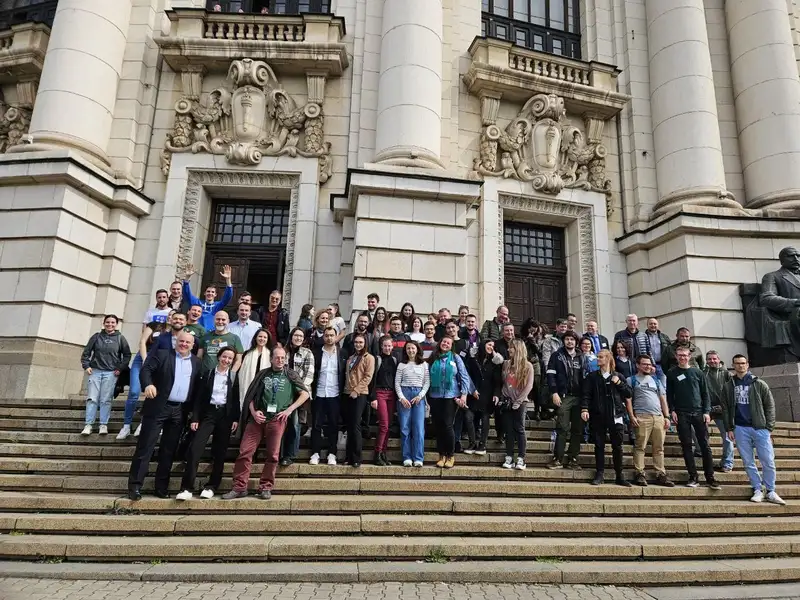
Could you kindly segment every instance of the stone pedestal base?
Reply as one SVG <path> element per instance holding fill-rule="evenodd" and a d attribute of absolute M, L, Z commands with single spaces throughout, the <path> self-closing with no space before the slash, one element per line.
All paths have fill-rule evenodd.
<path fill-rule="evenodd" d="M 789 364 L 752 368 L 752 373 L 761 378 L 769 385 L 775 401 L 776 409 L 776 421 L 800 422 L 800 363 L 791 363 Z"/>
<path fill-rule="evenodd" d="M 63 398 L 82 389 L 84 374 L 80 366 L 81 347 L 69 344 L 40 339 L 23 338 L 9 339 L 0 338 L 0 398 L 16 399 L 27 398 Z"/>

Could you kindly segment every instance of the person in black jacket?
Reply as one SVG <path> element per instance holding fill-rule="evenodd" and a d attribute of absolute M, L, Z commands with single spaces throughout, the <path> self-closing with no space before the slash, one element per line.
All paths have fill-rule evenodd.
<path fill-rule="evenodd" d="M 479 368 L 470 372 L 470 376 L 473 380 L 475 391 L 468 399 L 468 405 L 473 413 L 477 416 L 480 423 L 480 431 L 475 446 L 468 449 L 467 454 L 485 455 L 489 429 L 489 419 L 495 407 L 495 399 L 500 398 L 502 387 L 502 369 L 505 358 L 494 350 L 495 340 L 485 340 L 481 349 L 477 363 Z"/>
<path fill-rule="evenodd" d="M 380 338 L 379 343 L 381 351 L 375 358 L 375 371 L 369 386 L 369 397 L 371 408 L 376 411 L 377 416 L 378 432 L 375 445 L 374 464 L 380 466 L 392 466 L 385 454 L 388 444 L 389 431 L 396 404 L 395 381 L 397 369 L 399 362 L 396 357 L 393 338 L 388 334 Z M 399 325 L 398 321 L 393 321 L 393 324 Z"/>
<path fill-rule="evenodd" d="M 356 334 L 364 336 L 366 344 L 367 352 L 375 356 L 381 351 L 377 346 L 377 340 L 381 335 L 377 336 L 369 332 L 370 322 L 368 312 L 363 312 L 357 317 L 354 331 L 345 337 L 342 344 L 342 348 L 345 360 L 355 353 L 353 343 L 353 339 Z"/>
<path fill-rule="evenodd" d="M 556 438 L 553 459 L 548 465 L 549 469 L 566 468 L 580 469 L 577 459 L 579 454 L 583 428 L 583 423 L 580 418 L 580 406 L 584 377 L 583 361 L 576 347 L 579 341 L 578 334 L 573 331 L 566 331 L 563 335 L 563 346 L 551 355 L 547 368 L 547 381 L 553 404 L 557 410 Z M 569 451 L 565 453 L 568 435 L 569 437 Z"/>
<path fill-rule="evenodd" d="M 240 404 L 235 393 L 230 369 L 237 355 L 235 349 L 227 346 L 217 354 L 218 366 L 213 370 L 202 374 L 194 398 L 190 428 L 195 434 L 186 456 L 185 469 L 181 485 L 182 491 L 176 496 L 176 500 L 191 500 L 195 486 L 195 480 L 198 464 L 209 437 L 213 435 L 211 451 L 212 459 L 212 473 L 200 496 L 205 499 L 212 499 L 221 482 L 226 453 L 231 436 L 238 428 L 240 416 Z"/>
<path fill-rule="evenodd" d="M 312 350 L 315 366 L 312 387 L 313 396 L 312 409 L 311 455 L 309 464 L 318 465 L 321 457 L 322 447 L 322 434 L 324 430 L 328 443 L 327 463 L 332 466 L 337 464 L 336 454 L 340 412 L 340 398 L 345 386 L 345 369 L 346 361 L 344 352 L 336 343 L 337 330 L 329 326 L 323 333 L 324 346 Z"/>
<path fill-rule="evenodd" d="M 622 448 L 624 427 L 623 418 L 626 412 L 626 400 L 632 397 L 632 391 L 625 378 L 615 370 L 614 359 L 609 350 L 603 348 L 597 356 L 599 369 L 587 375 L 584 382 L 581 406 L 581 417 L 584 422 L 591 420 L 591 429 L 594 441 L 596 473 L 591 485 L 601 485 L 604 479 L 605 459 L 604 453 L 607 433 L 610 437 L 613 456 L 613 463 L 616 475 L 616 484 L 626 488 L 632 485 L 623 477 L 622 470 L 623 449 Z"/>
<path fill-rule="evenodd" d="M 189 332 L 181 332 L 177 338 L 175 350 L 161 350 L 151 353 L 143 364 L 140 377 L 141 385 L 144 389 L 145 401 L 142 410 L 142 428 L 130 467 L 128 480 L 129 498 L 134 501 L 141 499 L 141 490 L 155 446 L 161 433 L 158 466 L 155 478 L 155 496 L 166 498 L 173 460 L 200 374 L 200 360 L 190 352 L 195 339 Z"/>

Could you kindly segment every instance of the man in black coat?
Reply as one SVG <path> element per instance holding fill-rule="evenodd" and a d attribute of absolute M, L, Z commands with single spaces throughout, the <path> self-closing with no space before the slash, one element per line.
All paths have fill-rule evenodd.
<path fill-rule="evenodd" d="M 173 460 L 185 423 L 200 373 L 200 360 L 191 353 L 195 338 L 189 333 L 183 331 L 178 335 L 175 350 L 159 350 L 150 354 L 141 369 L 140 380 L 146 398 L 142 410 L 142 427 L 129 472 L 128 488 L 130 500 L 141 500 L 141 489 L 160 432 L 161 438 L 158 465 L 155 478 L 155 495 L 161 498 L 168 498 L 168 487 Z"/>

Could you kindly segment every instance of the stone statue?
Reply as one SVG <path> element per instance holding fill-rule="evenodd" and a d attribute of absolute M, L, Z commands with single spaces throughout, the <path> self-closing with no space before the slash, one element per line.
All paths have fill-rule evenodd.
<path fill-rule="evenodd" d="M 769 350 L 775 349 L 782 350 L 783 354 L 768 362 L 780 362 L 784 363 L 800 361 L 800 251 L 793 247 L 787 247 L 780 250 L 779 257 L 781 266 L 779 270 L 766 274 L 762 279 L 760 292 L 746 308 L 745 320 L 747 341 Z"/>

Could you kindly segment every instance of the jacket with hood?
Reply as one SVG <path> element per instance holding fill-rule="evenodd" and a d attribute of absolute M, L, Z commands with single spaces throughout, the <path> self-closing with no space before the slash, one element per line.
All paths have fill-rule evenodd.
<path fill-rule="evenodd" d="M 775 425 L 775 404 L 773 396 L 769 387 L 764 381 L 748 372 L 745 379 L 749 385 L 748 395 L 751 421 L 753 429 L 765 429 L 772 431 Z M 726 431 L 735 431 L 736 403 L 734 389 L 736 378 L 732 376 L 724 387 L 722 396 L 723 404 L 723 415 Z"/>
<path fill-rule="evenodd" d="M 122 371 L 127 367 L 131 357 L 131 352 L 128 342 L 119 331 L 109 334 L 103 330 L 94 334 L 84 348 L 81 358 L 81 365 L 84 370 L 90 367 L 95 370 L 102 371 Z"/>
<path fill-rule="evenodd" d="M 719 367 L 715 368 L 707 365 L 702 369 L 706 376 L 708 390 L 711 402 L 711 412 L 710 414 L 712 418 L 721 418 L 723 412 L 722 407 L 723 403 L 722 398 L 724 386 L 731 379 L 731 375 L 722 362 Z"/>

